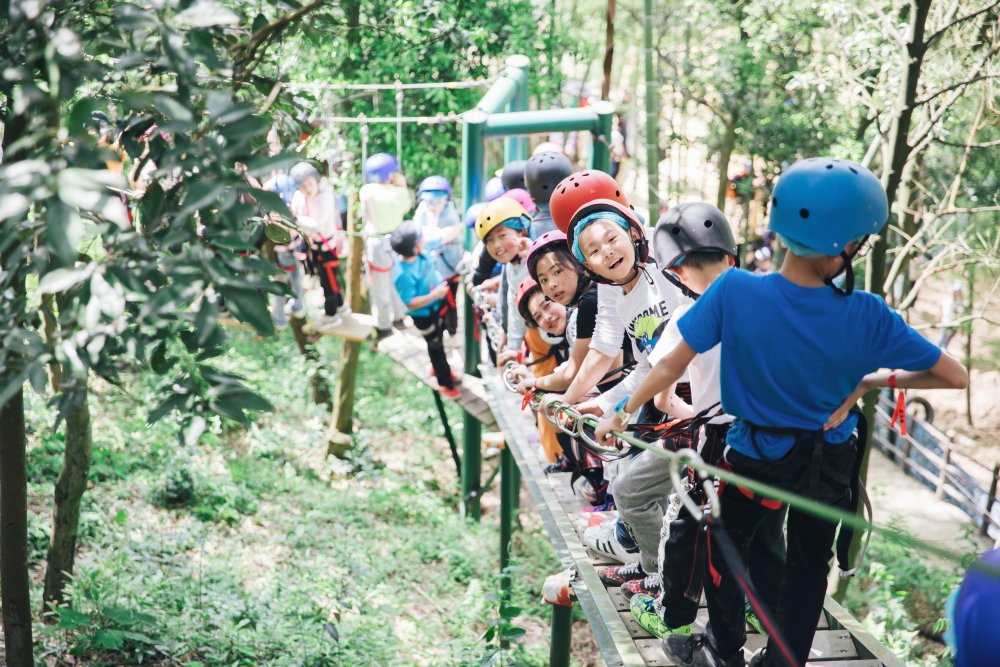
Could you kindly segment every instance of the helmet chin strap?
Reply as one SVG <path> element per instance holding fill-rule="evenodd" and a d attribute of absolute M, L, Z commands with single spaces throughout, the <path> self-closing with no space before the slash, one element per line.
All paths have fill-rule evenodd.
<path fill-rule="evenodd" d="M 667 269 L 663 269 L 661 272 L 664 277 L 678 288 L 684 295 L 693 300 L 697 300 L 699 298 L 700 294 L 692 290 L 682 283 L 679 278 Z"/>
<path fill-rule="evenodd" d="M 825 278 L 824 282 L 828 285 L 840 296 L 848 296 L 854 291 L 855 283 L 855 274 L 853 268 L 853 260 L 870 236 L 866 235 L 857 241 L 853 252 L 849 256 L 846 251 L 841 251 L 839 255 L 842 261 L 842 266 L 836 273 L 829 277 Z M 834 279 L 842 273 L 845 273 L 844 287 L 842 288 L 834 283 Z"/>

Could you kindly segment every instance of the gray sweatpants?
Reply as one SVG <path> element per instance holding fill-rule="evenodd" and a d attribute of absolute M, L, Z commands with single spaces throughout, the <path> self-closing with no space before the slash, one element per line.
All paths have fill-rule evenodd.
<path fill-rule="evenodd" d="M 626 525 L 639 547 L 640 562 L 647 575 L 657 572 L 660 535 L 663 518 L 672 486 L 669 475 L 669 460 L 645 451 L 632 458 L 620 461 L 618 473 L 611 483 L 611 491 L 621 519 Z"/>
<path fill-rule="evenodd" d="M 368 271 L 370 286 L 370 298 L 371 306 L 377 319 L 376 325 L 378 329 L 386 330 L 391 328 L 393 321 L 403 318 L 405 314 L 405 307 L 393 286 L 392 268 L 395 258 L 390 246 L 388 234 L 380 237 L 369 238 L 366 256 L 369 264 Z"/>

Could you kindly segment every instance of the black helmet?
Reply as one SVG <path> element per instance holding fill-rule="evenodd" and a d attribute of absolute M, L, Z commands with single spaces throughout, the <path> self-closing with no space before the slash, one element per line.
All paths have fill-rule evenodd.
<path fill-rule="evenodd" d="M 390 245 L 393 251 L 404 257 L 412 257 L 415 253 L 416 247 L 421 235 L 419 227 L 412 221 L 405 221 L 390 233 Z"/>
<path fill-rule="evenodd" d="M 536 204 L 547 204 L 557 184 L 574 172 L 569 159 L 562 153 L 548 151 L 539 153 L 533 156 L 528 161 L 524 171 L 524 180 L 529 193 Z"/>
<path fill-rule="evenodd" d="M 670 269 L 686 254 L 698 251 L 719 251 L 738 259 L 736 243 L 729 222 L 723 213 L 714 205 L 704 202 L 689 202 L 673 207 L 661 216 L 656 225 L 653 240 L 656 259 L 663 269 Z"/>
<path fill-rule="evenodd" d="M 517 188 L 525 189 L 525 169 L 527 162 L 526 160 L 515 160 L 504 165 L 501 175 L 501 180 L 504 186 L 505 190 L 511 190 Z"/>

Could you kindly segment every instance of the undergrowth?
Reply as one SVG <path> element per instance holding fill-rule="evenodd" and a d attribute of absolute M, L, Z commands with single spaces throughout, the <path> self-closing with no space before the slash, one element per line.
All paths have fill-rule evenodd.
<path fill-rule="evenodd" d="M 479 665 L 497 655 L 485 637 L 501 617 L 506 638 L 520 639 L 523 625 L 545 629 L 549 610 L 539 603 L 541 581 L 559 565 L 544 535 L 518 533 L 514 544 L 518 571 L 509 603 L 496 599 L 497 518 L 487 514 L 480 526 L 467 523 L 458 515 L 459 485 L 430 391 L 386 358 L 363 351 L 357 389 L 355 447 L 347 461 L 328 462 L 323 455 L 327 408 L 310 404 L 306 365 L 288 333 L 268 341 L 237 333 L 219 368 L 241 374 L 277 408 L 246 428 L 215 420 L 196 444 L 183 444 L 169 419 L 149 426 L 144 419 L 158 378 L 135 373 L 121 386 L 93 386 L 94 460 L 82 509 L 78 558 L 69 591 L 71 604 L 48 613 L 35 655 L 53 665 L 159 664 L 192 667 L 215 665 Z M 50 526 L 52 487 L 61 463 L 62 435 L 52 433 L 54 414 L 41 398 L 29 399 L 29 464 L 34 607 L 40 609 L 41 577 Z M 543 641 L 518 644 L 503 654 L 504 664 L 544 665 L 549 648 Z M 320 344 L 324 365 L 335 369 L 340 344 L 328 338 Z M 449 404 L 449 422 L 461 442 L 461 412 Z"/>

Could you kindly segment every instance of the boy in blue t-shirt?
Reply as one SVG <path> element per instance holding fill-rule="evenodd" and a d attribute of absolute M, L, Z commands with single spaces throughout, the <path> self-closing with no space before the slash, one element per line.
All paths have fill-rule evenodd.
<path fill-rule="evenodd" d="M 393 263 L 393 282 L 395 289 L 417 328 L 426 341 L 433 370 L 442 394 L 450 398 L 458 398 L 459 392 L 455 385 L 456 379 L 447 360 L 443 339 L 445 327 L 443 314 L 447 308 L 445 300 L 449 293 L 449 286 L 442 278 L 433 260 L 422 254 L 423 244 L 419 228 L 408 220 L 391 232 L 389 241 L 393 251 L 400 255 L 401 261 Z"/>
<path fill-rule="evenodd" d="M 636 409 L 657 392 L 678 379 L 695 356 L 721 344 L 721 395 L 724 411 L 738 418 L 728 433 L 726 459 L 735 472 L 844 509 L 850 508 L 856 498 L 858 467 L 866 442 L 858 442 L 858 413 L 849 410 L 864 393 L 876 388 L 964 388 L 969 381 L 965 368 L 908 326 L 881 298 L 854 290 L 851 263 L 869 235 L 881 231 L 888 218 L 888 202 L 879 180 L 863 166 L 835 159 L 813 158 L 798 162 L 783 174 L 772 195 L 770 225 L 790 250 L 779 272 L 761 276 L 735 270 L 724 273 L 677 323 L 683 340 L 657 365 L 624 406 L 624 412 Z M 836 525 L 793 507 L 789 509 L 787 531 L 788 551 L 776 616 L 783 644 L 770 639 L 767 649 L 753 658 L 751 665 L 805 664 L 822 609 Z M 670 635 L 662 642 L 665 653 L 679 665 L 743 665 L 744 601 L 731 567 L 711 551 L 722 582 L 706 589 L 710 621 L 705 637 Z M 745 564 L 751 539 L 771 510 L 735 485 L 726 485 L 721 497 L 721 520 Z M 879 373 L 882 368 L 903 368 L 905 372 Z M 844 272 L 843 287 L 833 281 Z"/>

